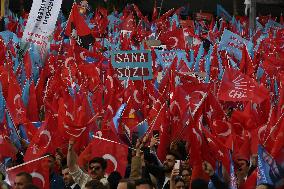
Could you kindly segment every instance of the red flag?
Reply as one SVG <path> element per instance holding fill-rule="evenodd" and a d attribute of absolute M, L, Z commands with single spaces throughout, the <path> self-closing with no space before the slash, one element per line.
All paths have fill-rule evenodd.
<path fill-rule="evenodd" d="M 240 64 L 240 71 L 249 76 L 253 78 L 254 75 L 256 71 L 255 70 L 255 66 L 254 66 L 251 58 L 249 54 L 245 45 L 244 44 L 242 51 L 242 58 Z"/>
<path fill-rule="evenodd" d="M 131 13 L 124 19 L 123 19 L 121 24 L 120 25 L 121 30 L 123 30 L 132 31 L 135 27 L 135 23 L 134 18 L 132 13 Z"/>
<path fill-rule="evenodd" d="M 107 166 L 106 173 L 110 174 L 111 172 L 116 171 L 121 172 L 119 173 L 124 174 L 126 165 L 127 165 L 127 158 L 126 154 L 128 153 L 128 147 L 125 145 L 111 141 L 106 139 L 95 137 L 93 140 L 87 147 L 80 155 L 78 161 L 79 165 L 82 166 L 95 157 L 102 157 L 107 160 Z"/>
<path fill-rule="evenodd" d="M 26 110 L 23 103 L 21 95 L 21 89 L 15 77 L 10 73 L 10 78 L 8 92 L 7 103 L 7 107 L 14 124 L 17 126 L 18 124 L 25 123 L 26 121 Z"/>
<path fill-rule="evenodd" d="M 269 93 L 265 87 L 261 85 L 259 85 L 252 79 L 246 75 L 241 73 L 240 71 L 232 69 L 233 68 L 227 68 L 225 71 L 219 90 L 218 95 L 219 100 L 230 101 L 247 101 L 251 100 L 256 103 L 260 103 L 266 99 L 269 98 Z"/>
<path fill-rule="evenodd" d="M 38 116 L 39 114 L 37 101 L 35 87 L 33 81 L 30 85 L 29 94 L 29 99 L 28 103 L 27 116 L 30 121 L 37 121 L 39 120 L 39 116 Z"/>
<path fill-rule="evenodd" d="M 72 137 L 78 138 L 84 133 L 88 130 L 88 126 L 90 119 L 88 104 L 86 96 L 81 96 L 77 95 L 74 101 L 73 97 L 69 96 L 70 95 L 65 95 L 64 98 L 59 99 L 58 119 L 58 123 L 59 131 L 60 131 L 62 135 Z"/>
<path fill-rule="evenodd" d="M 176 29 L 172 31 L 168 31 L 166 32 L 161 34 L 159 38 L 163 44 L 168 45 L 166 46 L 170 49 L 185 49 L 186 47 L 185 39 L 183 31 L 183 29 Z"/>
<path fill-rule="evenodd" d="M 155 0 L 154 3 L 153 11 L 152 16 L 152 21 L 156 20 L 158 15 L 157 6 L 157 0 Z"/>
<path fill-rule="evenodd" d="M 3 161 L 5 157 L 6 158 L 10 158 L 10 156 L 13 160 L 15 158 L 17 153 L 17 148 L 6 138 L 8 137 L 1 133 L 0 134 L 0 161 Z"/>
<path fill-rule="evenodd" d="M 24 60 L 25 71 L 27 79 L 30 79 L 31 78 L 32 70 L 32 64 L 29 51 L 27 51 L 24 56 L 23 62 Z"/>
<path fill-rule="evenodd" d="M 91 33 L 91 31 L 84 19 L 80 14 L 79 12 L 78 5 L 75 3 L 74 3 L 72 8 L 68 22 L 66 27 L 65 34 L 68 36 L 74 36 L 72 37 L 76 40 L 77 44 L 87 49 L 89 49 L 89 45 L 93 43 L 94 41 L 94 39 Z"/>
<path fill-rule="evenodd" d="M 52 117 L 53 116 L 48 116 L 41 126 L 36 132 L 36 133 L 33 137 L 29 146 L 25 154 L 24 160 L 27 161 L 40 157 L 46 153 L 48 152 L 52 153 L 56 151 L 54 150 L 62 145 L 61 135 L 58 135 L 56 121 L 55 123 Z"/>
<path fill-rule="evenodd" d="M 43 189 L 48 189 L 50 188 L 49 179 L 49 166 L 48 157 L 46 157 L 39 160 L 33 162 L 29 162 L 26 164 L 21 165 L 23 166 L 17 166 L 13 168 L 8 169 L 7 172 L 9 180 L 12 186 L 14 186 L 14 183 L 16 175 L 21 172 L 26 172 L 30 174 L 33 178 L 33 184 L 34 184 L 40 188 Z"/>

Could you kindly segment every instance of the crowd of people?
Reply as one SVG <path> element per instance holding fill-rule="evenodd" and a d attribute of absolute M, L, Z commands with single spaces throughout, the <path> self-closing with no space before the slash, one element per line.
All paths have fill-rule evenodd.
<path fill-rule="evenodd" d="M 28 18 L 27 13 L 21 17 L 11 14 L 2 19 L 4 31 L 0 32 L 1 39 L 0 60 L 0 159 L 0 189 L 7 189 L 136 189 L 280 189 L 284 187 L 284 17 L 259 16 L 255 28 L 249 28 L 248 16 L 232 16 L 218 4 L 217 16 L 201 12 L 189 17 L 186 8 L 173 9 L 161 15 L 155 6 L 151 18 L 143 15 L 136 5 L 127 5 L 121 13 L 115 11 L 109 15 L 106 9 L 99 7 L 92 11 L 85 0 L 74 4 L 68 19 L 60 14 L 47 49 L 37 48 L 37 44 L 30 44 L 29 48 L 20 42 Z M 150 62 L 146 78 L 142 69 L 142 79 L 134 79 L 137 68 L 133 65 Z M 131 76 L 128 66 L 129 75 L 116 68 L 113 60 L 123 64 L 131 63 L 136 71 Z M 140 62 L 135 62 L 133 57 L 140 57 Z M 134 54 L 131 59 L 127 54 Z"/>

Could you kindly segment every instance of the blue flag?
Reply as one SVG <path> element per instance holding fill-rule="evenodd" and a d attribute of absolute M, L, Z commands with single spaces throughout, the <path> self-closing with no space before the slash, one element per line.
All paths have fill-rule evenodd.
<path fill-rule="evenodd" d="M 138 136 L 139 138 L 142 137 L 143 137 L 143 136 L 147 131 L 149 127 L 148 122 L 146 121 L 141 122 L 143 123 L 139 123 L 138 127 L 137 125 L 138 132 Z"/>
<path fill-rule="evenodd" d="M 2 86 L 0 81 L 0 123 L 2 123 L 4 119 L 5 113 L 5 102 L 2 91 Z"/>
<path fill-rule="evenodd" d="M 230 152 L 229 156 L 230 154 L 230 182 L 229 189 L 237 189 L 237 180 L 234 170 L 234 163 L 232 157 L 232 153 Z"/>
<path fill-rule="evenodd" d="M 6 111 L 6 115 L 7 125 L 9 129 L 10 134 L 9 137 L 12 143 L 16 144 L 15 145 L 18 149 L 22 147 L 21 146 L 20 140 L 18 136 L 17 132 L 13 123 L 9 114 Z"/>
<path fill-rule="evenodd" d="M 127 104 L 125 103 L 123 104 L 122 104 L 118 110 L 113 118 L 113 121 L 116 131 L 118 131 L 118 126 L 119 126 L 118 122 L 121 117 L 121 116 L 123 112 L 126 107 Z"/>
<path fill-rule="evenodd" d="M 276 161 L 265 149 L 262 145 L 259 145 L 258 148 L 258 170 L 257 175 L 258 173 L 257 180 L 257 185 L 263 184 L 267 184 L 271 185 L 276 186 L 282 181 L 283 183 L 284 173 L 284 168 L 281 167 Z"/>
<path fill-rule="evenodd" d="M 230 31 L 225 29 L 220 42 L 219 46 L 219 50 L 225 50 L 232 55 L 233 55 L 240 61 L 242 57 L 242 49 L 243 45 L 246 45 L 248 52 L 252 52 L 253 47 L 253 43 Z"/>
<path fill-rule="evenodd" d="M 199 72 L 200 71 L 199 66 L 200 61 L 204 53 L 203 43 L 202 43 L 199 48 L 199 50 L 195 61 L 194 70 L 195 72 Z"/>

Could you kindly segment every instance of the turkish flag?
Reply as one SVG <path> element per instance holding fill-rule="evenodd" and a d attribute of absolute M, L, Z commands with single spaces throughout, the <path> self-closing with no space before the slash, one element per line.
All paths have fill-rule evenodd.
<path fill-rule="evenodd" d="M 68 21 L 66 28 L 65 33 L 67 36 L 72 36 L 76 41 L 78 45 L 84 48 L 89 49 L 89 45 L 93 43 L 94 42 L 94 38 L 91 33 L 91 30 L 86 23 L 83 17 L 80 15 L 78 5 L 74 3 Z"/>
<path fill-rule="evenodd" d="M 76 95 L 76 97 L 74 98 L 68 95 L 65 95 L 64 98 L 60 98 L 58 104 L 59 104 L 58 115 L 58 124 L 59 130 L 63 136 L 66 136 L 78 138 L 84 133 L 88 130 L 88 125 L 90 121 L 90 117 L 89 113 L 87 97 L 83 95 L 83 96 Z"/>
<path fill-rule="evenodd" d="M 8 140 L 7 139 L 4 135 L 0 133 L 0 160 L 1 162 L 4 158 L 9 157 L 10 159 L 10 157 L 14 158 L 15 157 L 17 152 L 17 148 Z"/>
<path fill-rule="evenodd" d="M 93 140 L 87 147 L 80 155 L 78 161 L 79 165 L 82 166 L 84 165 L 95 157 L 102 157 L 107 160 L 107 166 L 106 173 L 109 174 L 114 171 L 117 171 L 121 173 L 119 174 L 124 174 L 127 163 L 128 146 L 112 141 L 105 139 L 97 137 L 96 136 Z"/>
<path fill-rule="evenodd" d="M 129 14 L 125 19 L 122 19 L 122 22 L 120 26 L 121 30 L 133 31 L 135 27 L 135 23 L 134 18 L 132 14 L 133 13 Z"/>
<path fill-rule="evenodd" d="M 39 114 L 37 100 L 36 92 L 35 87 L 33 81 L 30 86 L 29 93 L 29 97 L 27 113 L 27 118 L 31 121 L 37 121 L 39 120 L 39 116 L 38 116 Z"/>
<path fill-rule="evenodd" d="M 41 159 L 33 162 L 29 162 L 26 164 L 21 166 L 10 168 L 7 170 L 8 178 L 12 186 L 14 186 L 14 183 L 16 175 L 21 172 L 26 172 L 30 174 L 33 178 L 33 184 L 34 184 L 40 188 L 43 189 L 48 189 L 50 188 L 49 179 L 49 166 L 48 157 L 45 157 Z"/>
<path fill-rule="evenodd" d="M 27 51 L 24 56 L 24 60 L 23 58 L 24 63 L 25 71 L 27 79 L 30 79 L 32 75 L 32 64 L 30 55 L 29 51 Z"/>
<path fill-rule="evenodd" d="M 231 68 L 227 68 L 225 71 L 219 90 L 218 96 L 219 100 L 230 101 L 247 101 L 251 100 L 256 103 L 260 103 L 266 99 L 269 98 L 269 93 L 267 89 L 263 86 L 262 85 L 258 85 L 253 79 L 237 70 L 235 70 Z"/>
<path fill-rule="evenodd" d="M 172 31 L 168 31 L 160 35 L 159 40 L 164 44 L 170 49 L 185 49 L 186 47 L 185 39 L 183 29 L 179 28 Z"/>
<path fill-rule="evenodd" d="M 62 145 L 62 136 L 58 135 L 56 122 L 53 119 L 53 117 L 48 115 L 45 121 L 37 131 L 36 129 L 36 133 L 32 139 L 24 157 L 25 162 L 29 161 L 36 158 L 40 157 L 46 153 L 48 152 L 52 153 L 56 151 L 54 150 Z"/>
<path fill-rule="evenodd" d="M 21 89 L 15 77 L 11 77 L 10 78 L 8 90 L 7 105 L 10 115 L 13 121 L 16 126 L 19 124 L 27 122 L 26 121 L 26 110 L 23 103 L 21 93 Z M 13 74 L 11 73 L 10 73 L 10 76 Z"/>

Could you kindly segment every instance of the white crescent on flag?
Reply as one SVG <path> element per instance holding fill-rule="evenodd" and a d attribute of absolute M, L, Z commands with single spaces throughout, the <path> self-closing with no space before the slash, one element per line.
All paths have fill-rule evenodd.
<path fill-rule="evenodd" d="M 169 39 L 173 39 L 175 41 L 175 45 L 172 46 L 172 48 L 175 48 L 177 46 L 178 42 L 178 41 L 177 37 L 169 37 Z"/>
<path fill-rule="evenodd" d="M 37 172 L 33 172 L 29 174 L 34 178 L 37 178 L 41 180 L 43 188 L 42 186 L 43 189 L 45 185 L 45 180 L 42 174 L 41 174 Z"/>
<path fill-rule="evenodd" d="M 87 127 L 82 127 L 84 128 L 73 129 L 79 132 L 80 133 L 76 134 L 71 133 L 67 130 L 66 129 L 66 133 L 72 136 L 77 138 L 81 136 L 84 131 L 85 131 Z M 65 129 L 66 128 L 70 128 L 68 125 L 64 124 Z"/>
<path fill-rule="evenodd" d="M 109 75 L 108 74 L 107 79 L 109 79 L 111 86 L 109 87 L 113 88 L 113 78 Z"/>
<path fill-rule="evenodd" d="M 83 50 L 80 54 L 80 58 L 83 60 L 86 60 L 85 52 Z"/>
<path fill-rule="evenodd" d="M 14 98 L 14 104 L 16 104 L 16 101 L 20 98 L 22 97 L 18 94 L 16 94 Z"/>
<path fill-rule="evenodd" d="M 40 132 L 39 137 L 39 139 L 42 135 L 46 135 L 48 137 L 48 141 L 45 147 L 43 148 L 47 148 L 49 145 L 51 141 L 51 135 L 49 131 L 48 130 L 44 130 Z"/>
<path fill-rule="evenodd" d="M 141 103 L 138 99 L 137 96 L 138 90 L 135 90 L 133 94 L 134 100 L 138 103 L 140 104 Z"/>
<path fill-rule="evenodd" d="M 112 106 L 108 105 L 107 108 L 108 109 L 110 110 L 113 115 L 114 113 Z"/>
<path fill-rule="evenodd" d="M 74 61 L 76 60 L 72 57 L 68 57 L 65 61 L 65 67 L 68 68 L 69 61 L 74 60 Z"/>
<path fill-rule="evenodd" d="M 231 128 L 231 124 L 227 124 L 228 126 L 228 130 L 225 132 L 217 134 L 220 136 L 226 137 L 230 135 L 232 133 Z"/>
<path fill-rule="evenodd" d="M 200 134 L 194 129 L 196 128 L 192 128 L 193 133 L 196 135 L 197 139 L 199 141 L 200 147 L 202 144 L 202 140 Z"/>
<path fill-rule="evenodd" d="M 117 169 L 117 165 L 118 165 L 116 158 L 110 154 L 104 154 L 102 157 L 107 160 L 110 160 L 114 165 L 114 171 L 118 170 Z"/>

